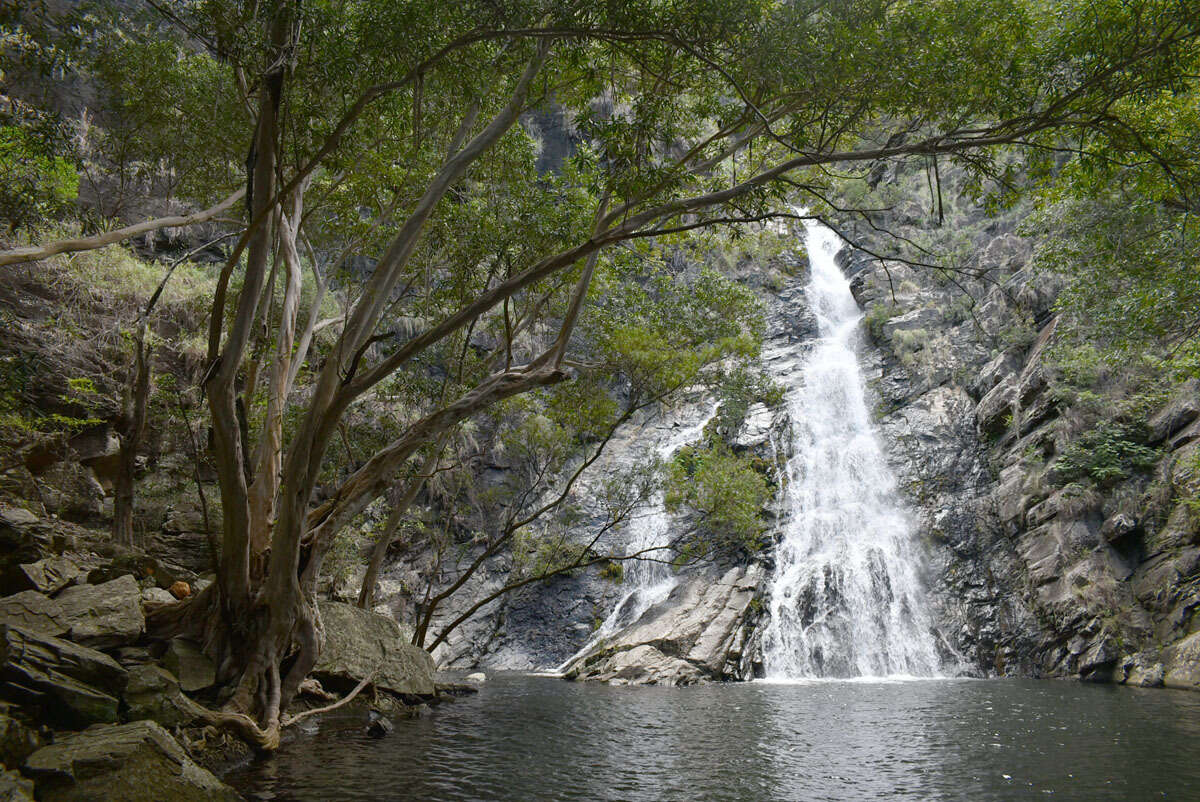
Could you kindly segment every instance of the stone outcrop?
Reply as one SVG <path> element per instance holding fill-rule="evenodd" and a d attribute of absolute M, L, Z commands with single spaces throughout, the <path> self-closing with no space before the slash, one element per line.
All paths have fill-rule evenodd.
<path fill-rule="evenodd" d="M 119 726 L 97 727 L 66 736 L 32 754 L 24 765 L 25 772 L 37 779 L 38 797 L 45 802 L 109 802 L 188 802 L 203 800 L 236 802 L 242 797 L 192 760 L 167 731 L 154 721 L 137 721 Z"/>
<path fill-rule="evenodd" d="M 181 697 L 180 683 L 170 671 L 156 664 L 144 664 L 130 669 L 128 682 L 123 697 L 126 717 L 133 720 L 152 720 L 166 727 L 175 727 L 191 721 L 193 717 L 187 712 L 190 708 Z"/>
<path fill-rule="evenodd" d="M 325 633 L 325 644 L 312 673 L 326 687 L 344 691 L 351 688 L 368 675 L 373 675 L 372 683 L 379 688 L 401 696 L 429 696 L 435 694 L 433 660 L 428 653 L 408 642 L 393 619 L 341 602 L 323 601 L 317 603 Z"/>
<path fill-rule="evenodd" d="M 720 576 L 694 575 L 680 582 L 664 601 L 652 607 L 630 626 L 598 644 L 566 667 L 566 676 L 571 679 L 604 681 L 614 684 L 686 685 L 709 681 L 746 678 L 748 674 L 744 650 L 758 606 L 754 603 L 761 591 L 763 572 L 759 565 L 731 567 Z"/>
<path fill-rule="evenodd" d="M 110 581 L 95 585 L 75 585 L 64 590 L 56 599 L 62 607 L 64 617 L 69 627 L 69 639 L 81 644 L 101 649 L 118 647 L 137 641 L 145 631 L 145 619 L 141 604 L 141 590 L 133 576 L 126 574 Z"/>
<path fill-rule="evenodd" d="M 28 590 L 0 599 L 0 622 L 48 635 L 59 637 L 64 635 L 71 629 L 61 603 L 36 591 Z"/>
<path fill-rule="evenodd" d="M 115 722 L 118 718 L 118 700 L 125 688 L 128 678 L 127 671 L 106 654 L 71 642 L 13 626 L 0 624 L 0 674 L 4 681 L 1 692 L 9 700 L 40 712 L 48 720 L 64 727 L 86 726 L 98 722 Z"/>
<path fill-rule="evenodd" d="M 957 311 L 967 299 L 934 273 L 893 262 L 885 268 L 867 258 L 851 284 L 867 315 L 871 339 L 865 354 L 880 414 L 879 424 L 929 558 L 928 583 L 935 603 L 939 628 L 966 670 L 991 675 L 1067 676 L 1145 686 L 1188 686 L 1190 639 L 1200 624 L 1200 526 L 1183 500 L 1194 496 L 1199 479 L 1193 475 L 1200 434 L 1200 380 L 1179 384 L 1169 399 L 1130 429 L 1133 444 L 1160 450 L 1158 465 L 1101 482 L 1063 477 L 1061 461 L 1087 427 L 1072 414 L 1051 352 L 1058 325 L 1054 303 L 1063 279 L 1031 267 L 1031 243 L 1013 234 L 1020 211 L 993 220 L 970 208 L 958 208 L 946 221 L 960 240 L 973 239 L 964 267 L 987 274 L 988 281 L 969 285 L 976 297 L 967 315 Z M 889 230 L 915 235 L 917 216 L 882 221 Z M 925 313 L 925 333 L 903 326 L 915 309 Z M 859 238 L 870 243 L 877 232 L 859 229 Z"/>
<path fill-rule="evenodd" d="M 216 680 L 216 669 L 211 659 L 203 653 L 199 645 L 189 640 L 177 637 L 171 640 L 162 658 L 163 666 L 175 675 L 181 688 L 189 693 L 206 689 L 212 686 Z"/>

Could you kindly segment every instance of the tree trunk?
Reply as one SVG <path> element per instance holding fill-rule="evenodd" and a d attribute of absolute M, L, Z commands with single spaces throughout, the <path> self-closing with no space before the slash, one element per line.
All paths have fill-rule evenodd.
<path fill-rule="evenodd" d="M 120 447 L 118 458 L 118 469 L 114 487 L 113 530 L 114 542 L 129 549 L 134 545 L 133 516 L 135 489 L 136 456 L 145 430 L 150 386 L 150 350 L 145 342 L 146 324 L 140 320 L 135 343 L 134 363 L 125 389 L 121 423 L 117 430 Z"/>
<path fill-rule="evenodd" d="M 392 510 L 375 544 L 363 579 L 357 604 L 360 608 L 369 609 L 373 606 L 374 595 L 379 573 L 387 553 L 395 538 L 404 515 L 416 498 L 428 477 L 436 470 L 441 451 L 440 442 L 425 460 L 417 475 L 412 478 L 403 492 L 395 502 Z"/>

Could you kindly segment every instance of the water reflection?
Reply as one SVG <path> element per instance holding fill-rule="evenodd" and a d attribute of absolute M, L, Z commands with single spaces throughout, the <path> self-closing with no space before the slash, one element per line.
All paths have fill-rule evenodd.
<path fill-rule="evenodd" d="M 273 758 L 245 767 L 226 778 L 251 799 L 300 800 L 1004 800 L 1020 799 L 1121 800 L 1200 799 L 1200 693 L 1140 690 L 1059 682 L 958 680 L 891 682 L 758 683 L 690 688 L 614 688 L 503 674 L 487 682 L 479 696 L 441 707 L 426 719 L 399 722 L 394 735 L 378 741 L 367 738 L 357 717 L 325 719 L 316 735 L 295 734 Z"/>

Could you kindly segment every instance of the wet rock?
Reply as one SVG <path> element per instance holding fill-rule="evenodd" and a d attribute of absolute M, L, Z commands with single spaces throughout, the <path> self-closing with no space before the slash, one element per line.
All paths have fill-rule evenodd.
<path fill-rule="evenodd" d="M 210 688 L 216 681 L 215 667 L 211 659 L 203 653 L 199 645 L 185 638 L 178 637 L 171 640 L 162 658 L 162 664 L 177 677 L 181 688 L 188 693 Z"/>
<path fill-rule="evenodd" d="M 77 585 L 66 589 L 57 599 L 61 604 L 70 629 L 68 637 L 75 642 L 96 648 L 113 648 L 133 643 L 141 637 L 145 629 L 145 620 L 141 605 L 141 590 L 134 578 L 128 574 L 99 585 Z"/>
<path fill-rule="evenodd" d="M 325 632 L 325 645 L 312 672 L 325 686 L 341 690 L 349 690 L 363 678 L 373 673 L 373 685 L 395 694 L 419 696 L 434 695 L 434 664 L 431 656 L 402 637 L 399 626 L 390 618 L 341 602 L 321 601 L 318 605 Z"/>
<path fill-rule="evenodd" d="M 0 599 L 0 622 L 56 637 L 61 637 L 69 631 L 70 626 L 61 603 L 34 590 L 28 590 Z"/>
<path fill-rule="evenodd" d="M 1162 663 L 1157 660 L 1156 656 L 1148 653 L 1140 653 L 1124 657 L 1118 665 L 1113 677 L 1114 682 L 1141 687 L 1159 687 L 1163 686 L 1164 670 Z"/>
<path fill-rule="evenodd" d="M 12 626 L 0 624 L 0 674 L 5 682 L 0 690 L 10 701 L 37 709 L 53 722 L 68 727 L 85 726 L 98 722 L 115 722 L 118 715 L 118 698 L 125 689 L 128 677 L 126 670 L 105 654 L 71 642 Z"/>
<path fill-rule="evenodd" d="M 186 712 L 188 708 L 182 700 L 179 682 L 172 673 L 159 665 L 145 664 L 130 669 L 128 683 L 123 697 L 126 707 L 127 718 L 134 720 L 152 720 L 166 727 L 175 727 L 191 721 L 192 716 Z"/>
<path fill-rule="evenodd" d="M 1163 650 L 1163 686 L 1170 688 L 1200 690 L 1200 631 L 1179 641 Z"/>
<path fill-rule="evenodd" d="M 730 568 L 718 579 L 708 576 L 695 576 L 675 587 L 666 600 L 646 611 L 641 619 L 575 660 L 566 670 L 567 676 L 574 679 L 639 684 L 680 685 L 735 677 L 741 658 L 739 648 L 744 639 L 744 629 L 762 577 L 762 568 L 756 566 Z"/>
<path fill-rule="evenodd" d="M 237 793 L 191 759 L 165 729 L 153 721 L 138 721 L 118 726 L 98 727 L 70 735 L 32 754 L 25 763 L 25 772 L 36 779 L 39 799 L 48 802 L 108 802 L 113 799 L 128 802 L 180 802 L 196 800 L 241 800 Z"/>
<path fill-rule="evenodd" d="M 372 709 L 368 711 L 368 724 L 366 728 L 366 733 L 369 737 L 376 738 L 381 738 L 391 734 L 394 730 L 394 725 L 388 718 L 378 711 Z"/>
<path fill-rule="evenodd" d="M 487 680 L 486 674 L 479 672 L 469 674 L 464 678 L 466 682 L 473 683 L 483 683 Z"/>

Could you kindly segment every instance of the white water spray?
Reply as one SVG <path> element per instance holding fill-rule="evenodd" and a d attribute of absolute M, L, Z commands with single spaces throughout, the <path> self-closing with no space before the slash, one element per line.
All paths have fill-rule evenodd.
<path fill-rule="evenodd" d="M 894 477 L 887 464 L 868 412 L 856 350 L 861 313 L 835 260 L 843 242 L 834 232 L 816 222 L 808 222 L 805 240 L 812 270 L 806 297 L 818 321 L 819 335 L 804 363 L 802 383 L 788 394 L 795 443 L 785 501 L 790 513 L 777 552 L 769 605 L 770 619 L 764 634 L 764 662 L 768 680 L 833 677 L 936 676 L 940 667 L 922 587 L 918 581 L 911 527 L 896 494 Z"/>
<path fill-rule="evenodd" d="M 625 563 L 623 587 L 627 590 L 586 644 L 554 671 L 562 672 L 574 661 L 612 634 L 638 621 L 649 608 L 666 599 L 677 583 L 677 579 L 667 563 L 670 554 L 667 548 L 671 540 L 671 516 L 667 511 L 663 494 L 660 490 L 650 501 L 647 512 L 630 521 L 625 549 L 625 555 L 644 554 L 647 560 L 631 560 Z M 695 424 L 675 428 L 667 438 L 655 446 L 654 451 L 661 459 L 668 459 L 679 449 L 700 439 L 705 427 L 715 414 L 716 409 L 709 409 Z"/>

